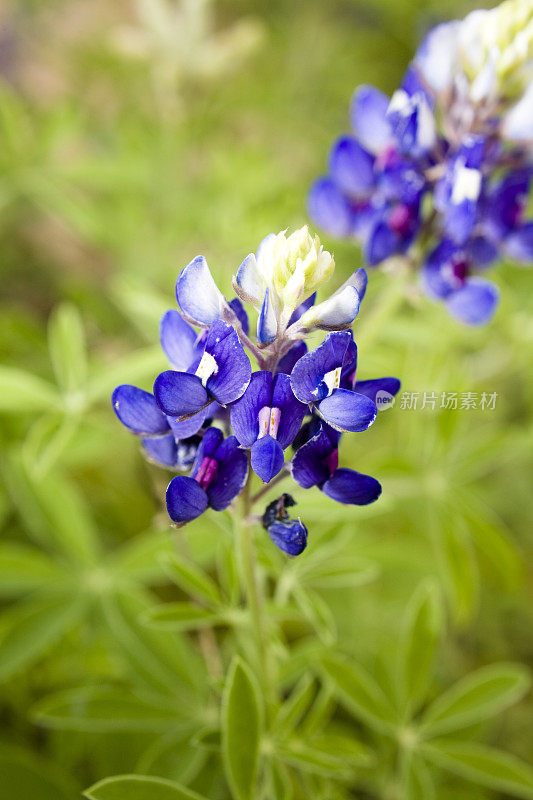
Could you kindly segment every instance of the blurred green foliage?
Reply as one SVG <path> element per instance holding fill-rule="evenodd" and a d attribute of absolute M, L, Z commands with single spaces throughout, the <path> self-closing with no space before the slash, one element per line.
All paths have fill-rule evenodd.
<path fill-rule="evenodd" d="M 73 800 L 84 788 L 93 800 L 364 799 L 409 800 L 533 797 L 531 712 L 526 665 L 533 657 L 531 573 L 532 375 L 533 316 L 529 274 L 509 263 L 494 271 L 503 296 L 496 320 L 482 331 L 462 328 L 420 295 L 413 279 L 375 272 L 356 327 L 361 377 L 398 374 L 405 392 L 421 393 L 417 409 L 402 408 L 400 400 L 361 438 L 341 449 L 342 462 L 379 477 L 385 490 L 377 505 L 355 510 L 336 506 L 317 491 L 294 493 L 310 533 L 309 547 L 297 561 L 284 559 L 260 529 L 255 532 L 263 582 L 269 594 L 268 631 L 284 702 L 273 713 L 264 707 L 242 594 L 230 513 L 208 516 L 177 533 L 171 531 L 161 500 L 169 475 L 145 462 L 110 410 L 109 393 L 122 380 L 148 387 L 165 363 L 157 345 L 158 318 L 172 301 L 177 271 L 199 252 L 205 254 L 221 286 L 229 293 L 232 271 L 267 232 L 304 224 L 306 188 L 323 167 L 330 139 L 347 128 L 347 103 L 356 84 L 370 81 L 391 92 L 423 31 L 437 20 L 469 10 L 463 0 L 443 4 L 418 0 L 344 0 L 297 2 L 286 0 L 135 0 L 113 3 L 52 0 L 8 5 L 1 11 L 0 62 L 0 226 L 2 285 L 0 324 L 0 443 L 2 454 L 0 592 L 5 608 L 0 619 L 0 799 Z M 497 392 L 495 409 L 440 409 L 441 392 Z M 325 242 L 335 250 L 339 281 L 361 263 L 359 252 L 347 243 Z M 436 409 L 421 407 L 424 391 L 437 393 Z"/>

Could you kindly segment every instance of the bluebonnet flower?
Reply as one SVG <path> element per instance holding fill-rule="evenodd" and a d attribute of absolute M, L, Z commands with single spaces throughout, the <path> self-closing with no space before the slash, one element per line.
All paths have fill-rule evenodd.
<path fill-rule="evenodd" d="M 524 263 L 533 263 L 533 222 L 523 219 L 533 166 L 532 148 L 533 142 L 533 3 L 529 0 L 507 0 L 495 9 L 474 11 L 463 20 L 438 25 L 425 38 L 391 100 L 371 86 L 357 88 L 351 106 L 352 133 L 340 137 L 331 148 L 327 175 L 316 180 L 309 193 L 308 204 L 311 219 L 333 236 L 359 241 L 367 264 L 374 267 L 392 256 L 404 256 L 411 266 L 424 261 L 422 285 L 431 298 L 442 300 L 451 314 L 469 325 L 486 323 L 495 311 L 499 292 L 483 277 L 475 275 L 503 255 Z M 452 257 L 455 267 L 450 267 L 450 242 L 457 248 Z M 442 262 L 437 276 L 436 262 Z"/>
<path fill-rule="evenodd" d="M 246 483 L 248 472 L 248 460 L 244 451 L 240 449 L 235 436 L 224 437 L 219 428 L 211 427 L 205 431 L 196 455 L 190 476 L 179 475 L 173 478 L 167 487 L 166 500 L 169 517 L 177 524 L 188 522 L 198 517 L 209 507 L 217 511 L 226 509 L 240 493 Z"/>
<path fill-rule="evenodd" d="M 290 494 L 284 493 L 277 499 L 271 502 L 267 507 L 261 519 L 262 525 L 267 531 L 274 544 L 289 555 L 294 556 L 299 555 L 305 548 L 307 544 L 308 530 L 299 518 L 291 521 L 287 509 L 297 504 Z"/>
<path fill-rule="evenodd" d="M 294 480 L 302 487 L 306 489 L 317 486 L 327 495 L 338 502 L 346 504 L 365 505 L 375 501 L 381 493 L 381 486 L 375 478 L 346 468 L 339 467 L 339 442 L 342 435 L 324 422 L 316 426 L 315 433 L 305 443 L 300 446 L 293 458 L 291 467 Z"/>
<path fill-rule="evenodd" d="M 121 422 L 142 441 L 147 457 L 186 474 L 174 476 L 167 487 L 166 502 L 170 518 L 178 527 L 202 515 L 209 507 L 218 512 L 230 506 L 240 494 L 249 478 L 249 467 L 266 484 L 287 477 L 294 468 L 283 452 L 292 445 L 304 449 L 318 434 L 318 429 L 330 432 L 332 452 L 338 450 L 339 431 L 363 431 L 375 422 L 378 408 L 398 391 L 399 383 L 394 377 L 360 382 L 357 377 L 357 348 L 350 329 L 366 291 L 367 275 L 364 269 L 355 270 L 348 280 L 323 301 L 316 303 L 316 291 L 333 274 L 334 259 L 305 227 L 292 234 L 271 234 L 241 264 L 232 282 L 238 297 L 228 302 L 217 287 L 205 259 L 199 255 L 181 271 L 176 284 L 176 297 L 181 311 L 167 310 L 160 323 L 160 342 L 172 367 L 155 378 L 153 394 L 129 385 L 118 386 L 113 395 L 113 407 Z M 307 545 L 308 532 L 301 519 L 291 520 L 286 509 L 295 503 L 286 493 L 268 506 L 262 521 L 272 541 L 288 555 L 298 555 Z M 339 502 L 371 502 L 380 493 L 352 489 L 352 500 L 346 500 L 354 480 L 351 470 L 330 471 L 326 478 L 311 483 Z M 312 331 L 327 331 L 323 343 L 308 353 L 305 339 Z M 257 311 L 256 338 L 252 339 L 245 302 Z M 373 479 L 359 477 L 375 488 L 380 485 Z M 252 372 L 249 356 L 255 357 L 258 368 Z"/>

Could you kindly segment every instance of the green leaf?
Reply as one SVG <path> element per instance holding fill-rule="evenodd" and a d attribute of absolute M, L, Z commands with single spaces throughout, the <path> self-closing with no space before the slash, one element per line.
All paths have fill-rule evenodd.
<path fill-rule="evenodd" d="M 337 631 L 334 617 L 329 607 L 320 595 L 310 589 L 306 589 L 298 585 L 293 588 L 293 597 L 303 614 L 316 631 L 322 641 L 329 646 L 335 642 L 337 637 Z"/>
<path fill-rule="evenodd" d="M 87 395 L 91 402 L 107 399 L 109 401 L 114 388 L 120 383 L 127 382 L 138 385 L 147 381 L 152 382 L 154 375 L 167 368 L 167 363 L 159 345 L 136 351 L 125 357 L 101 368 L 91 376 L 88 386 Z"/>
<path fill-rule="evenodd" d="M 429 682 L 436 649 L 440 639 L 443 621 L 443 612 L 438 589 L 433 582 L 425 582 L 414 594 L 405 611 L 399 649 L 399 686 L 403 703 L 409 707 L 416 708 L 417 703 L 423 698 Z"/>
<path fill-rule="evenodd" d="M 174 549 L 174 545 L 171 536 L 168 531 L 163 532 L 150 530 L 130 540 L 115 553 L 112 560 L 113 568 L 125 579 L 141 583 L 160 584 L 167 583 L 167 576 L 162 566 L 164 558 L 171 555 Z"/>
<path fill-rule="evenodd" d="M 182 690 L 184 685 L 197 688 L 205 684 L 205 669 L 202 661 L 185 639 L 172 633 L 153 630 L 148 628 L 140 622 L 140 617 L 154 605 L 154 598 L 150 593 L 133 588 L 118 592 L 112 596 L 106 596 L 102 598 L 105 619 L 111 632 L 112 642 L 118 651 L 124 656 L 125 662 L 145 684 L 164 694 L 175 694 Z"/>
<path fill-rule="evenodd" d="M 51 314 L 48 327 L 48 345 L 52 364 L 58 384 L 63 393 L 70 394 L 82 390 L 87 377 L 87 360 L 84 329 L 80 315 L 76 307 L 69 303 L 63 303 L 56 307 Z"/>
<path fill-rule="evenodd" d="M 309 741 L 302 739 L 293 739 L 277 748 L 278 756 L 287 763 L 305 772 L 331 777 L 341 775 L 346 776 L 358 766 L 367 765 L 371 760 L 369 751 L 356 740 L 350 741 L 345 737 L 329 735 Z"/>
<path fill-rule="evenodd" d="M 107 778 L 95 784 L 83 793 L 88 800 L 208 800 L 195 792 L 175 782 L 160 778 L 138 775 L 120 775 Z"/>
<path fill-rule="evenodd" d="M 62 406 L 60 399 L 55 387 L 38 377 L 14 367 L 0 366 L 0 412 L 26 412 L 45 411 Z"/>
<path fill-rule="evenodd" d="M 239 657 L 235 657 L 229 669 L 222 701 L 222 735 L 224 766 L 228 782 L 235 800 L 252 800 L 255 796 L 255 784 L 258 770 L 259 752 L 262 728 L 262 719 L 259 690 L 254 677 L 249 668 Z"/>
<path fill-rule="evenodd" d="M 432 774 L 428 767 L 422 758 L 415 753 L 411 752 L 407 756 L 408 762 L 405 766 L 403 776 L 404 796 L 410 800 L 433 800 L 437 796 Z"/>
<path fill-rule="evenodd" d="M 461 741 L 456 742 L 447 740 L 433 742 L 429 745 L 424 745 L 423 750 L 425 757 L 438 766 L 462 777 L 494 790 L 512 794 L 518 797 L 530 800 L 533 796 L 533 771 L 530 766 L 514 756 L 487 746 Z"/>
<path fill-rule="evenodd" d="M 162 630 L 185 631 L 214 626 L 221 621 L 220 615 L 210 610 L 186 601 L 178 601 L 170 603 L 156 605 L 146 611 L 142 616 L 141 621 L 150 627 Z"/>
<path fill-rule="evenodd" d="M 188 562 L 177 554 L 173 553 L 163 562 L 168 575 L 185 593 L 216 607 L 222 603 L 222 599 L 217 586 L 204 570 L 192 562 Z"/>
<path fill-rule="evenodd" d="M 6 483 L 11 496 L 27 528 L 40 544 L 65 554 L 71 559 L 84 566 L 97 564 L 100 559 L 100 543 L 89 506 L 75 484 L 56 471 L 51 471 L 41 478 L 31 476 L 17 453 L 13 453 L 5 467 Z"/>
<path fill-rule="evenodd" d="M 19 670 L 23 669 L 38 658 L 60 638 L 64 633 L 78 622 L 85 608 L 84 598 L 61 593 L 48 596 L 40 594 L 14 607 L 4 614 L 0 620 L 0 680 L 5 680 Z"/>
<path fill-rule="evenodd" d="M 312 676 L 308 674 L 304 674 L 288 698 L 284 701 L 279 710 L 275 720 L 274 726 L 278 737 L 282 738 L 297 727 L 303 716 L 308 709 L 315 693 L 315 684 Z"/>
<path fill-rule="evenodd" d="M 318 589 L 341 588 L 347 587 L 352 588 L 366 584 L 376 579 L 379 573 L 379 567 L 373 563 L 365 562 L 360 558 L 344 554 L 339 554 L 332 557 L 317 558 L 310 561 L 309 565 L 304 562 L 296 562 L 302 564 L 301 568 L 297 570 L 299 580 Z"/>
<path fill-rule="evenodd" d="M 40 700 L 32 709 L 32 716 L 36 723 L 49 728 L 93 732 L 124 731 L 167 731 L 179 721 L 180 710 L 167 703 L 159 704 L 146 702 L 132 694 L 117 687 L 84 687 L 55 693 Z"/>
<path fill-rule="evenodd" d="M 27 751 L 15 746 L 2 744 L 0 748 L 0 800 L 12 800 L 17 797 L 30 800 L 72 800 L 79 796 L 77 787 L 72 780 L 55 765 L 40 757 L 35 750 Z"/>
<path fill-rule="evenodd" d="M 45 554 L 34 548 L 12 542 L 6 542 L 0 545 L 0 597 L 14 597 L 52 584 L 56 585 L 63 580 L 71 580 L 68 572 L 60 568 Z"/>
<path fill-rule="evenodd" d="M 460 625 L 466 624 L 472 617 L 477 607 L 479 596 L 479 577 L 477 565 L 471 544 L 465 532 L 456 529 L 456 520 L 444 517 L 442 530 L 434 531 L 434 537 L 445 589 L 456 622 Z"/>
<path fill-rule="evenodd" d="M 529 688 L 530 680 L 528 670 L 521 665 L 503 663 L 486 666 L 468 675 L 435 700 L 425 713 L 421 723 L 425 736 L 435 736 L 450 732 L 492 717 L 519 700 Z"/>
<path fill-rule="evenodd" d="M 394 709 L 381 689 L 369 673 L 360 665 L 348 662 L 333 656 L 327 656 L 322 661 L 324 669 L 333 682 L 340 702 L 356 717 L 363 720 L 371 727 L 380 732 L 389 734 L 396 729 L 397 719 Z"/>

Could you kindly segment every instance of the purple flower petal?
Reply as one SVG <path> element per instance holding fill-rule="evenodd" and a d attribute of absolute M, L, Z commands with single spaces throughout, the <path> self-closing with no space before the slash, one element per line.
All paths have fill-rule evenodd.
<path fill-rule="evenodd" d="M 236 315 L 241 325 L 243 332 L 248 336 L 249 330 L 249 323 L 248 316 L 243 304 L 240 299 L 236 297 L 229 302 L 229 305 L 232 309 Z"/>
<path fill-rule="evenodd" d="M 316 298 L 316 292 L 311 295 L 296 308 L 292 314 L 290 318 L 288 326 L 292 325 L 294 322 L 298 321 L 305 312 L 314 305 Z"/>
<path fill-rule="evenodd" d="M 302 487 L 306 489 L 316 485 L 320 485 L 330 478 L 330 471 L 325 463 L 325 459 L 336 449 L 333 445 L 323 428 L 321 427 L 318 433 L 298 449 L 292 460 L 292 475 L 295 481 Z"/>
<path fill-rule="evenodd" d="M 253 470 L 264 483 L 269 483 L 281 470 L 284 464 L 284 459 L 283 450 L 279 442 L 268 434 L 254 442 L 251 448 L 251 465 Z"/>
<path fill-rule="evenodd" d="M 167 508 L 170 518 L 176 523 L 182 523 L 190 521 L 200 516 L 206 509 L 208 505 L 208 498 L 206 493 L 198 484 L 194 479 L 184 476 L 176 476 L 170 482 L 167 488 L 166 495 L 166 500 Z"/>
<path fill-rule="evenodd" d="M 347 238 L 353 234 L 353 224 L 352 209 L 349 202 L 340 191 L 331 178 L 323 177 L 315 181 L 310 190 L 308 197 L 308 212 L 310 217 L 316 225 L 334 237 Z"/>
<path fill-rule="evenodd" d="M 271 300 L 269 288 L 267 289 L 264 296 L 259 315 L 256 332 L 258 341 L 262 344 L 267 344 L 271 342 L 276 338 L 277 332 L 277 321 L 273 305 Z"/>
<path fill-rule="evenodd" d="M 214 414 L 218 406 L 216 403 L 210 403 L 197 413 L 185 419 L 180 420 L 169 418 L 168 421 L 176 439 L 185 439 L 197 433 L 203 426 L 206 420 Z"/>
<path fill-rule="evenodd" d="M 399 238 L 384 221 L 380 221 L 371 229 L 365 248 L 365 259 L 369 266 L 375 266 L 388 258 L 398 252 Z"/>
<path fill-rule="evenodd" d="M 446 301 L 446 305 L 449 312 L 463 323 L 471 325 L 481 325 L 487 323 L 495 313 L 499 297 L 499 290 L 494 284 L 487 280 L 478 277 L 468 278 L 462 288 L 451 294 Z"/>
<path fill-rule="evenodd" d="M 232 429 L 241 445 L 246 448 L 250 448 L 257 439 L 259 434 L 259 423 L 258 418 L 261 408 L 271 405 L 272 391 L 272 374 L 268 371 L 259 371 L 252 374 L 249 384 L 244 394 L 230 406 L 230 416 Z"/>
<path fill-rule="evenodd" d="M 295 364 L 301 357 L 307 353 L 307 346 L 303 340 L 298 340 L 291 348 L 280 360 L 277 366 L 277 372 L 290 375 Z"/>
<path fill-rule="evenodd" d="M 210 427 L 205 432 L 198 448 L 191 472 L 191 477 L 195 478 L 200 468 L 204 458 L 214 458 L 218 449 L 224 441 L 224 436 L 221 430 L 215 427 Z"/>
<path fill-rule="evenodd" d="M 178 304 L 185 314 L 200 325 L 208 326 L 221 317 L 221 310 L 225 302 L 223 296 L 217 286 L 211 274 L 205 256 L 197 256 L 181 271 L 176 284 L 176 296 Z"/>
<path fill-rule="evenodd" d="M 291 383 L 295 396 L 304 403 L 317 402 L 328 394 L 328 387 L 323 380 L 326 374 L 338 368 L 342 367 L 349 347 L 353 342 L 351 331 L 341 331 L 327 334 L 324 341 L 319 347 L 303 356 L 295 365 L 290 376 Z"/>
<path fill-rule="evenodd" d="M 235 436 L 228 436 L 218 447 L 214 456 L 218 464 L 218 470 L 215 477 L 207 490 L 210 505 L 215 511 L 220 511 L 228 507 L 244 488 L 248 475 L 248 462 L 247 455 L 239 446 Z"/>
<path fill-rule="evenodd" d="M 290 521 L 275 521 L 268 526 L 267 531 L 273 543 L 281 550 L 289 555 L 294 556 L 301 554 L 307 545 L 307 541 L 308 533 L 307 529 L 300 520 L 294 520 Z"/>
<path fill-rule="evenodd" d="M 128 428 L 136 434 L 148 436 L 168 433 L 169 427 L 166 417 L 158 407 L 154 395 L 132 385 L 124 384 L 115 388 L 112 397 L 113 408 L 120 421 Z"/>
<path fill-rule="evenodd" d="M 334 182 L 342 192 L 351 197 L 360 198 L 366 198 L 375 186 L 374 166 L 374 157 L 366 151 L 354 137 L 344 135 L 334 144 L 330 154 L 329 163 L 329 172 Z"/>
<path fill-rule="evenodd" d="M 178 311 L 171 309 L 164 314 L 160 323 L 160 340 L 163 351 L 176 370 L 184 372 L 188 371 L 197 357 L 196 346 L 198 335 L 194 329 L 182 318 Z"/>
<path fill-rule="evenodd" d="M 533 222 L 527 222 L 507 237 L 504 243 L 504 248 L 507 255 L 520 262 L 528 264 L 533 262 Z"/>
<path fill-rule="evenodd" d="M 377 408 L 373 401 L 363 395 L 343 389 L 337 389 L 332 394 L 321 401 L 318 406 L 318 412 L 328 424 L 337 429 L 343 431 L 359 432 L 365 430 L 372 425 L 376 418 Z"/>
<path fill-rule="evenodd" d="M 159 464 L 170 467 L 174 467 L 177 462 L 177 446 L 173 433 L 164 436 L 156 438 L 148 438 L 141 440 L 147 457 Z"/>
<path fill-rule="evenodd" d="M 391 399 L 396 395 L 400 388 L 401 384 L 397 378 L 391 377 L 382 377 L 384 378 L 355 381 L 354 392 L 364 395 L 372 400 L 376 405 L 378 410 L 386 404 Z"/>
<path fill-rule="evenodd" d="M 303 421 L 304 417 L 308 410 L 307 405 L 299 401 L 295 396 L 292 389 L 290 379 L 286 374 L 279 373 L 274 379 L 271 407 L 280 409 L 281 413 L 278 429 L 276 437 L 282 449 L 284 449 L 292 443 Z"/>
<path fill-rule="evenodd" d="M 154 395 L 158 405 L 169 417 L 179 417 L 200 411 L 208 402 L 208 394 L 200 379 L 196 376 L 188 373 L 169 370 L 162 373 L 157 377 L 154 386 Z"/>
<path fill-rule="evenodd" d="M 350 469 L 344 468 L 339 468 L 330 479 L 326 481 L 322 487 L 322 491 L 332 499 L 345 504 L 366 505 L 373 502 L 378 498 L 382 491 L 381 486 L 377 480 L 370 476 L 362 474 Z"/>
<path fill-rule="evenodd" d="M 422 270 L 421 276 L 422 284 L 426 293 L 434 299 L 441 299 L 445 298 L 454 290 L 454 286 L 445 270 L 445 266 L 452 263 L 452 260 L 458 252 L 457 246 L 449 239 L 445 239 L 437 245 L 427 258 Z"/>
<path fill-rule="evenodd" d="M 207 336 L 205 347 L 205 352 L 212 356 L 216 364 L 216 371 L 206 380 L 206 388 L 215 399 L 222 405 L 232 402 L 241 397 L 249 383 L 251 374 L 250 362 L 235 330 L 227 323 L 217 320 L 212 324 Z"/>
<path fill-rule="evenodd" d="M 235 278 L 235 282 L 245 301 L 253 305 L 257 308 L 261 304 L 266 288 L 265 282 L 259 271 L 255 254 L 251 253 L 243 260 L 238 269 Z"/>
<path fill-rule="evenodd" d="M 389 102 L 389 98 L 373 86 L 361 85 L 355 92 L 351 103 L 350 112 L 352 126 L 357 138 L 368 152 L 376 154 L 385 149 L 391 142 L 392 136 L 390 126 L 386 117 Z"/>

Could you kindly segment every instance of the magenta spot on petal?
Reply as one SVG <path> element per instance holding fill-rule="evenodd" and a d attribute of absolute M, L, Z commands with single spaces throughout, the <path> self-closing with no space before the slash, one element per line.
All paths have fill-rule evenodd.
<path fill-rule="evenodd" d="M 215 459 L 205 456 L 202 461 L 195 479 L 200 486 L 205 491 L 214 479 L 218 471 L 218 464 Z"/>
<path fill-rule="evenodd" d="M 384 150 L 379 153 L 376 159 L 376 166 L 379 170 L 383 170 L 395 165 L 398 161 L 398 152 L 397 148 L 393 145 L 388 145 Z"/>
<path fill-rule="evenodd" d="M 398 204 L 392 209 L 388 219 L 388 225 L 390 229 L 400 236 L 405 236 L 410 232 L 412 225 L 412 212 L 408 205 Z"/>
<path fill-rule="evenodd" d="M 339 453 L 338 449 L 334 449 L 322 462 L 328 470 L 331 478 L 335 472 L 338 468 L 339 460 Z"/>
<path fill-rule="evenodd" d="M 453 288 L 461 288 L 464 284 L 469 274 L 469 262 L 462 256 L 454 256 L 444 267 L 443 271 L 445 276 L 449 281 Z"/>

